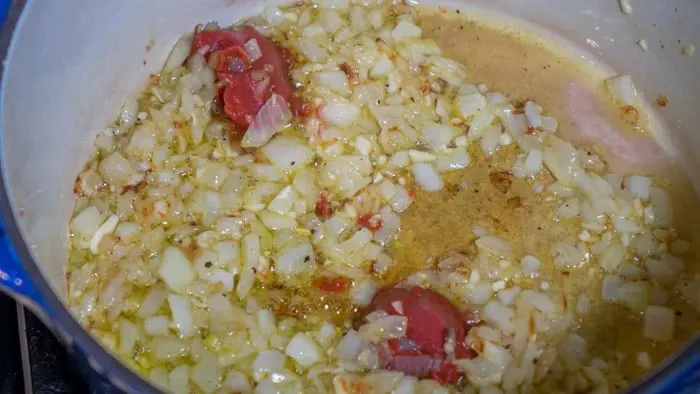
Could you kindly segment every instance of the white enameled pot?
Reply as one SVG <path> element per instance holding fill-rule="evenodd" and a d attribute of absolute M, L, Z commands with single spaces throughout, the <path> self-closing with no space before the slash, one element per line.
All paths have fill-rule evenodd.
<path fill-rule="evenodd" d="M 2 78 L 0 135 L 2 170 L 0 201 L 5 239 L 0 247 L 0 286 L 33 307 L 55 331 L 96 373 L 126 392 L 156 392 L 151 386 L 114 358 L 80 327 L 63 304 L 67 225 L 73 202 L 73 180 L 90 153 L 96 133 L 112 121 L 123 99 L 143 87 L 150 73 L 158 72 L 172 45 L 180 34 L 200 22 L 216 20 L 225 25 L 262 11 L 266 1 L 238 0 L 29 0 L 16 2 L 2 30 L 12 40 L 3 48 L 6 52 Z M 534 30 L 544 37 L 567 44 L 574 56 L 584 56 L 588 62 L 612 74 L 618 69 L 632 75 L 638 89 L 648 98 L 667 93 L 673 101 L 658 115 L 657 132 L 662 145 L 681 159 L 692 178 L 699 178 L 700 112 L 696 109 L 700 98 L 700 56 L 682 56 L 679 41 L 700 43 L 700 3 L 694 0 L 632 1 L 633 15 L 623 15 L 616 0 L 452 0 L 427 2 L 483 14 Z M 636 392 L 700 393 L 700 343 L 696 339 L 629 390 Z M 643 37 L 653 49 L 646 53 L 634 44 Z M 0 1 L 0 9 L 8 6 L 9 0 Z"/>

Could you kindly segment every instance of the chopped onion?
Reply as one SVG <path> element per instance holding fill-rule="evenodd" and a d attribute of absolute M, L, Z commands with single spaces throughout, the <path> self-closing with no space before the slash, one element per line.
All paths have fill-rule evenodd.
<path fill-rule="evenodd" d="M 292 338 L 286 347 L 285 354 L 292 358 L 300 365 L 304 367 L 310 366 L 322 360 L 323 358 L 323 351 L 315 341 L 307 333 L 297 333 Z"/>
<path fill-rule="evenodd" d="M 283 354 L 277 351 L 271 350 L 264 350 L 258 354 L 257 358 L 252 362 L 252 368 L 254 372 L 276 372 L 281 371 L 284 365 L 286 358 Z"/>
<path fill-rule="evenodd" d="M 241 146 L 250 148 L 259 147 L 263 145 L 283 127 L 292 119 L 292 114 L 284 98 L 274 93 L 261 108 L 245 133 L 241 142 Z"/>
<path fill-rule="evenodd" d="M 651 181 L 650 177 L 633 175 L 625 178 L 624 183 L 625 190 L 630 192 L 639 198 L 643 201 L 647 200 L 650 196 Z"/>
<path fill-rule="evenodd" d="M 174 323 L 182 336 L 190 336 L 195 333 L 195 328 L 193 318 L 190 302 L 188 296 L 182 296 L 174 294 L 170 294 L 168 297 L 168 301 L 173 318 Z"/>
<path fill-rule="evenodd" d="M 291 137 L 285 136 L 278 136 L 265 145 L 262 150 L 265 155 L 273 164 L 286 171 L 304 167 L 311 159 L 313 153 L 306 145 Z"/>
<path fill-rule="evenodd" d="M 182 393 L 189 393 L 189 386 L 188 388 L 189 381 L 189 365 L 184 364 L 175 368 L 170 372 L 169 377 L 169 388 L 172 392 L 177 394 Z"/>
<path fill-rule="evenodd" d="M 113 232 L 117 225 L 119 218 L 115 215 L 113 215 L 105 221 L 95 232 L 90 242 L 90 248 L 91 252 L 97 254 L 98 252 L 98 247 L 103 237 L 108 234 Z"/>
<path fill-rule="evenodd" d="M 354 104 L 344 99 L 338 98 L 334 100 L 329 100 L 326 104 L 321 107 L 320 116 L 325 120 L 339 127 L 348 127 L 360 114 L 360 108 Z"/>
<path fill-rule="evenodd" d="M 350 96 L 350 92 L 349 85 L 347 77 L 345 73 L 341 71 L 328 71 L 324 72 L 320 72 L 314 75 L 314 79 L 321 85 L 326 87 L 332 91 L 344 97 Z"/>
<path fill-rule="evenodd" d="M 437 151 L 440 150 L 444 150 L 454 137 L 456 131 L 450 126 L 431 122 L 427 122 L 424 126 L 422 133 L 422 141 L 433 150 Z"/>
<path fill-rule="evenodd" d="M 649 296 L 649 283 L 640 281 L 641 282 L 625 282 L 617 289 L 616 302 L 629 308 L 632 312 L 641 313 L 645 310 L 648 304 Z"/>
<path fill-rule="evenodd" d="M 244 43 L 244 49 L 248 58 L 251 63 L 256 61 L 262 57 L 262 52 L 260 48 L 256 39 L 253 38 Z"/>
<path fill-rule="evenodd" d="M 120 325 L 120 333 L 119 348 L 119 352 L 124 355 L 131 355 L 135 344 L 138 338 L 139 329 L 135 324 L 130 321 L 126 319 L 122 319 Z"/>
<path fill-rule="evenodd" d="M 649 306 L 644 313 L 644 336 L 649 339 L 660 341 L 670 341 L 673 337 L 675 322 L 675 311 L 669 308 L 661 306 Z"/>
<path fill-rule="evenodd" d="M 311 38 L 304 37 L 298 40 L 298 44 L 299 49 L 303 55 L 307 58 L 309 62 L 316 63 L 325 63 L 328 57 L 327 52 L 321 47 Z"/>
<path fill-rule="evenodd" d="M 479 239 L 475 241 L 476 246 L 480 249 L 489 253 L 495 256 L 502 257 L 510 257 L 512 253 L 512 249 L 509 243 L 502 238 L 495 236 L 486 236 Z"/>
<path fill-rule="evenodd" d="M 386 315 L 388 316 L 381 317 L 360 327 L 358 332 L 361 337 L 369 341 L 376 343 L 385 339 L 392 339 L 405 337 L 408 320 L 405 316 L 400 316 Z"/>
<path fill-rule="evenodd" d="M 167 73 L 171 72 L 182 65 L 189 56 L 191 51 L 193 35 L 191 34 L 187 34 L 182 36 L 177 40 L 172 49 L 165 63 L 163 68 L 163 72 Z"/>
<path fill-rule="evenodd" d="M 102 220 L 99 210 L 94 206 L 89 206 L 76 215 L 71 222 L 71 230 L 76 233 L 86 238 L 92 238 L 92 237 L 99 227 Z"/>
<path fill-rule="evenodd" d="M 276 270 L 279 274 L 288 276 L 292 275 L 296 275 L 302 272 L 307 271 L 313 268 L 315 264 L 315 258 L 313 248 L 308 242 L 301 243 L 303 244 L 284 247 L 275 258 L 275 264 Z"/>
<path fill-rule="evenodd" d="M 167 335 L 169 330 L 168 329 L 169 321 L 167 317 L 162 315 L 158 315 L 154 316 L 150 316 L 144 320 L 144 329 L 147 334 L 152 335 Z"/>
<path fill-rule="evenodd" d="M 443 188 L 444 184 L 439 174 L 433 165 L 426 163 L 416 163 L 411 166 L 411 170 L 417 184 L 424 190 L 432 192 L 438 191 Z"/>
<path fill-rule="evenodd" d="M 396 26 L 391 33 L 393 38 L 399 41 L 411 38 L 420 38 L 422 32 L 420 28 L 411 22 L 406 20 L 401 20 Z"/>
<path fill-rule="evenodd" d="M 351 296 L 354 303 L 358 305 L 365 306 L 369 304 L 372 300 L 377 288 L 377 283 L 370 279 L 369 279 L 358 282 L 352 289 L 351 292 Z"/>
<path fill-rule="evenodd" d="M 636 91 L 630 75 L 623 74 L 607 79 L 605 82 L 608 90 L 622 105 L 635 105 Z"/>
<path fill-rule="evenodd" d="M 168 246 L 163 253 L 162 262 L 159 268 L 158 273 L 171 290 L 178 292 L 184 292 L 187 287 L 195 278 L 195 273 L 190 262 L 181 250 L 172 246 Z"/>
<path fill-rule="evenodd" d="M 273 26 L 277 26 L 283 23 L 285 19 L 283 14 L 281 10 L 276 6 L 272 4 L 267 4 L 263 11 L 263 16 L 268 23 Z M 238 391 L 243 391 L 242 389 Z"/>

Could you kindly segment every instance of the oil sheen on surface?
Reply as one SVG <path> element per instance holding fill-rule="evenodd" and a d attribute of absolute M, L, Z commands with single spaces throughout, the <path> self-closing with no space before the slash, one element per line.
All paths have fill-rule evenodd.
<path fill-rule="evenodd" d="M 506 190 L 494 180 L 498 172 L 510 170 L 514 157 L 512 149 L 503 149 L 490 159 L 476 158 L 467 170 L 447 174 L 445 189 L 438 193 L 417 192 L 415 204 L 402 215 L 402 229 L 394 256 L 394 263 L 397 268 L 387 280 L 394 282 L 427 265 L 426 261 L 437 258 L 446 251 L 455 249 L 469 252 L 470 246 L 476 237 L 471 230 L 476 225 L 508 240 L 519 257 L 531 253 L 541 259 L 544 265 L 539 280 L 529 284 L 535 286 L 545 281 L 574 308 L 579 294 L 587 294 L 591 301 L 591 312 L 579 321 L 580 331 L 592 346 L 592 354 L 607 360 L 619 360 L 619 370 L 615 380 L 623 386 L 633 382 L 646 372 L 637 365 L 637 354 L 644 351 L 649 353 L 654 364 L 659 363 L 692 336 L 699 326 L 698 314 L 677 296 L 669 302 L 669 307 L 676 309 L 677 321 L 675 341 L 653 345 L 643 337 L 641 327 L 642 319 L 618 306 L 600 302 L 602 271 L 591 263 L 564 273 L 553 268 L 550 246 L 553 242 L 575 240 L 580 230 L 578 219 L 554 221 L 557 203 L 548 198 L 547 193 L 536 194 L 532 190 L 532 182 L 514 178 Z M 559 121 L 561 135 L 578 145 L 600 154 L 611 170 L 622 173 L 650 174 L 673 195 L 676 215 L 685 219 L 676 221 L 679 234 L 694 245 L 699 244 L 690 227 L 697 215 L 692 189 L 647 131 L 632 127 L 605 90 L 602 74 L 565 51 L 530 34 L 469 19 L 463 15 L 423 10 L 415 16 L 425 35 L 436 40 L 446 55 L 467 65 L 467 82 L 487 85 L 490 90 L 502 92 L 514 101 L 534 100 Z M 694 246 L 686 259 L 690 271 L 696 272 Z"/>

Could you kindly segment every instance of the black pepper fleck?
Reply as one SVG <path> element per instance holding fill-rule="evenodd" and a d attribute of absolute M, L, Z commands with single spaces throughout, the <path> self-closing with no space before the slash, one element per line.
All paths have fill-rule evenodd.
<path fill-rule="evenodd" d="M 309 262 L 310 260 L 310 256 L 305 256 L 304 259 L 305 262 Z"/>
<path fill-rule="evenodd" d="M 460 14 L 460 10 L 458 8 L 456 11 L 457 14 Z"/>
<path fill-rule="evenodd" d="M 209 261 L 207 262 L 203 265 L 207 268 L 211 268 L 213 264 L 211 263 L 213 262 L 209 262 Z"/>
<path fill-rule="evenodd" d="M 296 163 L 297 162 L 293 161 L 290 163 L 292 166 L 296 164 Z"/>

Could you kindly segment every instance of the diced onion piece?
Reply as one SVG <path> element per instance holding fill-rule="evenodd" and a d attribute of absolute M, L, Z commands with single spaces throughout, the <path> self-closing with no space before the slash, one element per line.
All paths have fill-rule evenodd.
<path fill-rule="evenodd" d="M 648 304 L 649 300 L 649 283 L 641 281 L 637 282 L 625 282 L 617 289 L 616 302 L 629 308 L 632 312 L 639 313 L 643 313 Z"/>
<path fill-rule="evenodd" d="M 528 122 L 529 126 L 534 128 L 538 128 L 542 126 L 542 118 L 540 114 L 540 111 L 537 104 L 531 101 L 526 101 L 524 108 L 525 112 L 525 116 Z"/>
<path fill-rule="evenodd" d="M 544 163 L 560 183 L 565 186 L 571 185 L 573 178 L 574 164 L 576 156 L 576 151 L 571 144 L 556 137 L 550 136 L 548 140 L 552 147 L 544 149 Z"/>
<path fill-rule="evenodd" d="M 363 338 L 374 343 L 378 342 L 385 339 L 392 339 L 405 337 L 408 321 L 407 317 L 401 316 L 388 315 L 379 318 L 364 325 L 359 328 L 359 335 Z"/>
<path fill-rule="evenodd" d="M 349 6 L 349 1 L 347 0 L 318 0 L 318 2 L 317 2 L 319 6 L 324 8 L 341 9 L 347 9 Z"/>
<path fill-rule="evenodd" d="M 439 172 L 444 172 L 467 168 L 471 162 L 471 158 L 469 154 L 466 149 L 462 147 L 457 148 L 448 150 L 445 155 L 438 157 L 435 161 L 435 166 Z"/>
<path fill-rule="evenodd" d="M 661 306 L 648 306 L 644 315 L 644 336 L 649 339 L 660 341 L 670 341 L 673 337 L 675 322 L 675 311 L 669 308 Z"/>
<path fill-rule="evenodd" d="M 163 253 L 162 262 L 159 268 L 158 272 L 160 276 L 168 286 L 172 290 L 176 292 L 184 292 L 189 284 L 195 279 L 195 273 L 190 262 L 181 250 L 175 247 L 168 246 Z"/>
<path fill-rule="evenodd" d="M 393 67 L 392 61 L 383 53 L 379 58 L 374 64 L 370 70 L 369 76 L 374 79 L 378 79 L 387 76 Z"/>
<path fill-rule="evenodd" d="M 189 365 L 184 364 L 177 367 L 170 372 L 169 377 L 169 389 L 174 393 L 185 393 L 189 392 Z"/>
<path fill-rule="evenodd" d="M 98 229 L 102 220 L 99 210 L 93 206 L 89 206 L 76 215 L 71 222 L 71 230 L 76 233 L 86 238 L 90 239 Z"/>
<path fill-rule="evenodd" d="M 244 135 L 240 145 L 249 148 L 261 147 L 292 119 L 292 114 L 289 109 L 288 105 L 283 97 L 273 93 L 270 98 L 260 109 Z"/>
<path fill-rule="evenodd" d="M 485 320 L 491 323 L 506 334 L 510 334 L 514 332 L 515 325 L 514 323 L 515 317 L 513 309 L 505 306 L 498 301 L 492 300 L 484 307 L 482 315 Z"/>
<path fill-rule="evenodd" d="M 295 189 L 290 185 L 284 187 L 270 203 L 268 206 L 268 209 L 273 212 L 280 214 L 284 214 L 290 211 L 294 203 L 299 197 L 299 196 Z"/>
<path fill-rule="evenodd" d="M 297 44 L 301 53 L 307 58 L 309 62 L 314 63 L 325 63 L 328 57 L 327 52 L 321 47 L 311 38 L 307 37 L 302 37 L 304 38 L 299 39 Z"/>
<path fill-rule="evenodd" d="M 341 71 L 328 71 L 324 72 L 320 72 L 314 75 L 314 79 L 321 85 L 326 87 L 332 91 L 344 97 L 348 97 L 350 93 L 349 85 L 347 77 L 345 73 Z"/>
<path fill-rule="evenodd" d="M 167 317 L 162 315 L 157 315 L 155 316 L 150 316 L 144 320 L 144 329 L 147 334 L 152 335 L 168 335 L 168 329 L 169 321 Z"/>
<path fill-rule="evenodd" d="M 257 318 L 258 326 L 262 332 L 268 335 L 272 334 L 276 331 L 277 327 L 275 316 L 271 310 L 267 309 L 260 309 L 257 313 Z"/>
<path fill-rule="evenodd" d="M 277 351 L 271 350 L 264 350 L 258 354 L 257 358 L 253 361 L 252 368 L 254 372 L 276 372 L 281 371 L 284 365 L 286 358 L 283 354 Z"/>
<path fill-rule="evenodd" d="M 612 272 L 616 271 L 618 267 L 621 263 L 626 254 L 627 250 L 622 244 L 618 243 L 611 243 L 607 248 L 603 254 L 600 260 L 600 264 L 603 269 L 608 272 Z"/>
<path fill-rule="evenodd" d="M 351 291 L 351 296 L 354 303 L 358 305 L 365 306 L 369 304 L 372 300 L 377 288 L 377 283 L 372 280 L 369 279 L 361 281 L 354 286 Z"/>
<path fill-rule="evenodd" d="M 487 103 L 485 97 L 479 93 L 474 93 L 462 96 L 458 96 L 456 100 L 456 105 L 459 112 L 462 117 L 466 119 L 474 115 L 478 112 L 486 108 Z"/>
<path fill-rule="evenodd" d="M 650 196 L 651 182 L 650 177 L 633 175 L 625 178 L 624 183 L 625 190 L 630 192 L 643 201 L 648 200 Z"/>
<path fill-rule="evenodd" d="M 287 276 L 296 275 L 302 272 L 307 271 L 314 267 L 315 263 L 315 259 L 312 246 L 307 242 L 297 245 L 284 247 L 275 258 L 276 273 Z"/>
<path fill-rule="evenodd" d="M 510 257 L 512 254 L 512 249 L 510 245 L 507 241 L 500 237 L 496 236 L 486 236 L 479 239 L 475 241 L 476 246 L 481 250 L 485 251 L 490 254 L 495 256 L 502 257 Z"/>
<path fill-rule="evenodd" d="M 192 381 L 202 392 L 209 393 L 215 392 L 219 384 L 220 375 L 219 372 L 219 363 L 217 358 L 211 355 L 207 355 L 200 360 L 197 364 L 192 367 L 190 376 Z"/>
<path fill-rule="evenodd" d="M 295 360 L 299 364 L 305 367 L 307 367 L 319 362 L 323 359 L 323 351 L 315 341 L 307 333 L 297 333 L 290 341 L 286 347 L 285 354 Z"/>
<path fill-rule="evenodd" d="M 130 321 L 126 319 L 122 319 L 120 325 L 119 352 L 124 355 L 131 355 L 133 349 L 136 342 L 138 338 L 138 328 L 135 324 Z"/>
<path fill-rule="evenodd" d="M 538 273 L 541 266 L 540 260 L 535 257 L 530 255 L 525 255 L 521 260 L 521 268 L 525 276 L 530 277 L 534 276 Z"/>
<path fill-rule="evenodd" d="M 163 68 L 163 72 L 167 73 L 171 72 L 178 67 L 182 66 L 185 61 L 189 57 L 191 49 L 193 36 L 190 34 L 185 34 L 178 39 L 174 45 L 165 63 Z"/>
<path fill-rule="evenodd" d="M 297 224 L 296 220 L 288 216 L 273 212 L 268 211 L 264 211 L 260 213 L 260 218 L 267 227 L 272 230 L 283 230 L 285 229 L 290 230 L 296 228 Z"/>
<path fill-rule="evenodd" d="M 278 136 L 265 145 L 262 150 L 265 155 L 273 164 L 286 171 L 293 170 L 305 166 L 311 159 L 313 153 L 306 145 L 291 137 L 285 136 Z"/>
<path fill-rule="evenodd" d="M 607 88 L 610 94 L 614 96 L 622 105 L 634 105 L 636 97 L 636 89 L 630 76 L 626 74 L 622 74 L 608 79 L 605 82 Z"/>
<path fill-rule="evenodd" d="M 444 183 L 434 166 L 428 163 L 416 163 L 411 166 L 411 170 L 417 184 L 424 190 L 432 192 L 442 190 Z"/>
<path fill-rule="evenodd" d="M 223 383 L 226 388 L 231 390 L 234 392 L 240 392 L 242 393 L 252 391 L 252 386 L 249 381 L 247 377 L 242 373 L 233 371 L 228 374 Z"/>
<path fill-rule="evenodd" d="M 268 4 L 265 8 L 263 12 L 263 17 L 269 24 L 273 26 L 277 26 L 283 23 L 285 19 L 283 14 L 281 10 L 276 6 L 272 4 Z"/>
<path fill-rule="evenodd" d="M 603 281 L 602 291 L 602 295 L 601 297 L 603 301 L 612 302 L 616 301 L 617 297 L 617 293 L 618 289 L 622 286 L 623 283 L 619 276 L 614 275 L 610 275 L 605 277 Z"/>
<path fill-rule="evenodd" d="M 98 249 L 99 244 L 103 237 L 108 234 L 113 232 L 117 225 L 119 218 L 115 215 L 113 215 L 105 221 L 96 231 L 90 242 L 90 249 L 92 253 L 96 254 L 99 252 Z"/>
<path fill-rule="evenodd" d="M 454 137 L 456 133 L 453 127 L 450 126 L 432 122 L 427 122 L 424 126 L 422 134 L 422 141 L 434 151 L 444 150 Z"/>
<path fill-rule="evenodd" d="M 406 20 L 401 20 L 394 29 L 391 33 L 393 38 L 399 41 L 412 38 L 420 38 L 422 32 L 420 28 L 411 22 Z"/>
<path fill-rule="evenodd" d="M 170 294 L 168 297 L 168 301 L 172 314 L 175 325 L 182 336 L 190 336 L 194 333 L 195 329 L 191 307 L 188 296 L 182 296 L 174 294 Z"/>
<path fill-rule="evenodd" d="M 325 120 L 339 127 L 348 127 L 360 114 L 360 108 L 354 104 L 344 99 L 338 98 L 334 100 L 331 100 L 321 107 L 320 116 Z"/>
<path fill-rule="evenodd" d="M 670 198 L 665 190 L 655 187 L 650 188 L 651 205 L 655 221 L 660 225 L 665 226 L 670 226 L 673 219 L 673 207 Z"/>
<path fill-rule="evenodd" d="M 256 39 L 252 38 L 244 43 L 244 49 L 251 63 L 254 62 L 262 57 L 262 52 Z"/>

